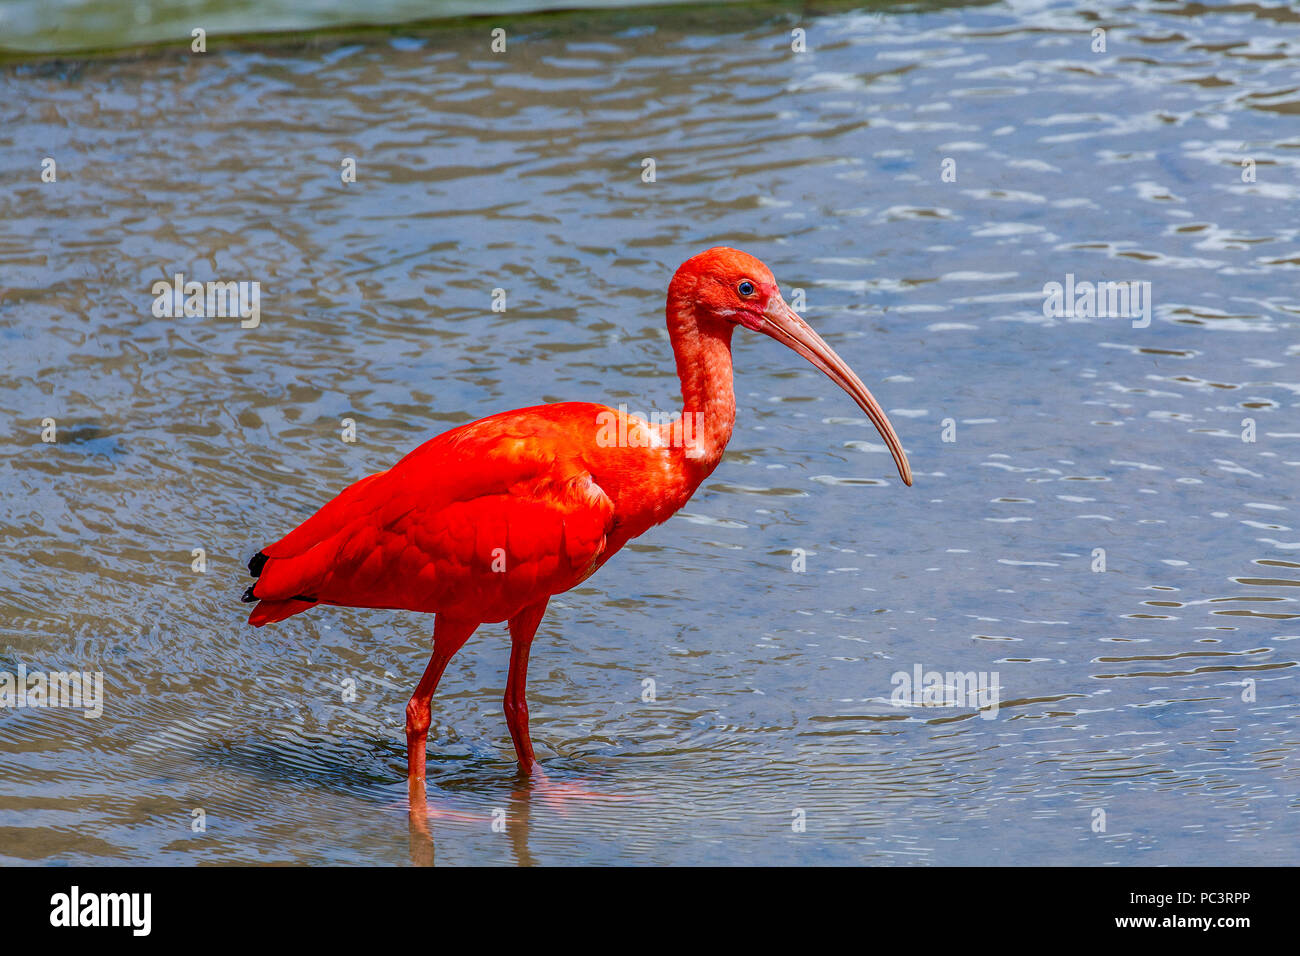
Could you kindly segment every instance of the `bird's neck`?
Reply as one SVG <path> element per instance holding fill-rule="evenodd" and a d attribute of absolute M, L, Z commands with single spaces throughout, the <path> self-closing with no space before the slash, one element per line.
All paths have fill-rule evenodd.
<path fill-rule="evenodd" d="M 672 432 L 670 442 L 691 491 L 710 474 L 721 460 L 735 423 L 735 404 L 731 347 L 733 325 L 710 317 L 700 318 L 694 306 L 693 288 L 675 282 L 670 286 L 667 307 L 667 323 L 682 391 L 683 407 L 681 420 L 668 428 Z"/>
<path fill-rule="evenodd" d="M 638 423 L 652 433 L 644 442 L 618 443 L 614 463 L 600 470 L 596 478 L 615 498 L 621 513 L 616 546 L 665 521 L 682 508 L 722 459 L 736 419 L 732 377 L 731 324 L 708 316 L 698 317 L 694 305 L 694 279 L 684 280 L 680 272 L 670 285 L 667 308 L 667 322 L 683 397 L 683 411 L 677 420 L 660 424 Z"/>

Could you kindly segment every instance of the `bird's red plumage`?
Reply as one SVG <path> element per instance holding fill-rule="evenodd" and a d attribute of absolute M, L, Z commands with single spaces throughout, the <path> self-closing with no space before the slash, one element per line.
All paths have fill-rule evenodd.
<path fill-rule="evenodd" d="M 598 442 L 603 415 L 620 414 L 599 404 L 561 403 L 503 413 L 453 429 L 426 442 L 389 469 L 354 483 L 283 539 L 263 549 L 267 559 L 253 592 L 261 602 L 249 618 L 254 625 L 278 620 L 318 603 L 436 612 L 488 622 L 504 620 L 534 601 L 565 591 L 582 581 L 631 536 L 670 514 L 656 515 L 637 465 L 656 456 L 665 458 L 670 449 L 607 447 Z M 623 515 L 616 514 L 615 499 L 629 499 Z"/>

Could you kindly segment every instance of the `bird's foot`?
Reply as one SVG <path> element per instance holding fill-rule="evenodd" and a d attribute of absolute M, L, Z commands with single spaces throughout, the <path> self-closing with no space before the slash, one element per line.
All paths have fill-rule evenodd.
<path fill-rule="evenodd" d="M 575 803 L 596 803 L 633 802 L 642 798 L 634 795 L 604 793 L 588 789 L 579 781 L 557 781 L 548 776 L 534 759 L 530 765 L 519 764 L 520 772 L 527 776 L 531 790 L 536 793 L 547 803 L 563 813 L 567 805 Z"/>

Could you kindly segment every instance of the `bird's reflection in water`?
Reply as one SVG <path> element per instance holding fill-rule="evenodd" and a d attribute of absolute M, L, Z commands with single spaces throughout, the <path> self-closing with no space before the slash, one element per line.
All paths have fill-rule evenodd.
<path fill-rule="evenodd" d="M 609 794 L 589 790 L 576 783 L 555 782 L 538 769 L 531 774 L 518 773 L 512 786 L 510 805 L 502 822 L 511 844 L 515 865 L 531 866 L 537 863 L 528 846 L 534 801 L 540 801 L 547 807 L 567 816 L 567 808 L 575 804 L 604 804 L 639 800 L 637 796 Z M 435 843 L 431 821 L 494 823 L 492 817 L 430 806 L 425 779 L 409 779 L 408 784 L 408 820 L 410 860 L 413 866 L 433 866 L 435 861 Z"/>
<path fill-rule="evenodd" d="M 453 820 L 461 822 L 492 822 L 491 817 L 431 808 L 428 801 L 426 782 L 422 780 L 408 780 L 409 815 L 408 820 L 410 861 L 413 866 L 428 867 L 435 865 L 435 844 L 431 820 Z M 531 801 L 541 789 L 533 778 L 520 774 L 512 787 L 510 807 L 503 822 L 512 847 L 514 862 L 520 866 L 532 866 L 537 862 L 529 850 L 528 841 L 530 826 Z"/>
<path fill-rule="evenodd" d="M 409 853 L 412 866 L 429 867 L 434 866 L 435 856 L 435 848 L 428 818 L 427 792 L 424 780 L 410 779 L 408 783 L 409 812 L 408 816 L 409 838 Z"/>

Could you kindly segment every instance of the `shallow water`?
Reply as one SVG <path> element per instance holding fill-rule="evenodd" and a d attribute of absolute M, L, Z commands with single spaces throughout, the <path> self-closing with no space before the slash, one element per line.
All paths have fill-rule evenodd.
<path fill-rule="evenodd" d="M 0 71 L 0 406 L 10 437 L 0 465 L 0 670 L 102 670 L 107 698 L 100 719 L 54 709 L 0 709 L 0 859 L 7 863 L 462 863 L 1297 864 L 1300 634 L 1298 205 L 1300 17 L 1281 6 L 1117 5 L 1104 20 L 1060 4 L 1017 3 L 926 11 L 790 16 L 632 12 L 522 20 L 505 56 L 489 53 L 485 29 L 428 27 L 346 40 L 16 65 Z M 677 386 L 662 324 L 663 291 L 677 262 L 720 242 L 757 253 L 889 410 L 918 477 L 907 490 L 866 419 L 827 379 L 766 338 L 737 338 L 738 425 L 726 459 L 680 516 L 636 541 L 580 589 L 555 599 L 534 645 L 530 684 L 534 742 L 553 778 L 635 801 L 551 803 L 518 782 L 501 706 L 509 647 L 503 626 L 484 627 L 452 664 L 435 699 L 429 745 L 433 848 L 409 834 L 405 811 L 403 707 L 426 661 L 432 620 L 411 613 L 321 608 L 259 631 L 245 626 L 245 561 L 344 487 L 451 425 L 539 401 L 596 399 L 647 411 L 675 408 Z M 260 326 L 243 330 L 237 318 L 154 318 L 152 284 L 174 275 L 262 283 Z M 1151 283 L 1152 321 L 1043 317 L 1043 286 L 1066 278 Z M 998 711 L 894 706 L 892 675 L 915 668 L 998 674 Z M 788 30 L 804 25 L 811 52 L 792 55 Z M 1106 54 L 1089 50 L 1097 24 L 1109 27 Z M 345 156 L 357 158 L 357 183 L 339 181 Z M 57 160 L 57 183 L 40 182 L 43 157 Z M 642 158 L 657 159 L 657 182 L 641 182 Z M 507 289 L 507 312 L 491 312 L 492 289 Z M 42 442 L 42 419 L 56 419 L 57 443 Z"/>

